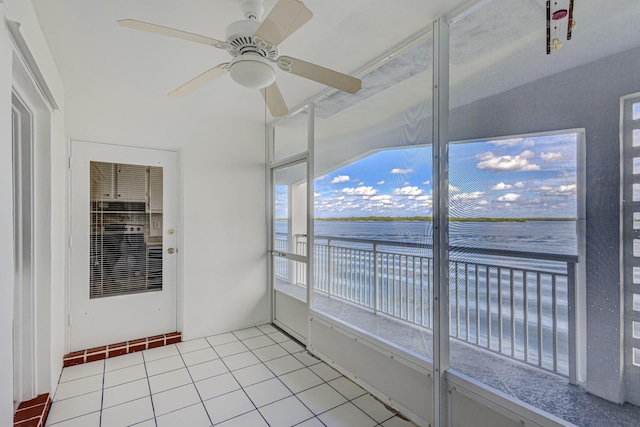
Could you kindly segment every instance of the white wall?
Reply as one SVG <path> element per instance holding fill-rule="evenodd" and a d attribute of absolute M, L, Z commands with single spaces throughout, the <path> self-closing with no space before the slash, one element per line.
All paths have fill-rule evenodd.
<path fill-rule="evenodd" d="M 15 51 L 3 18 L 20 23 L 20 32 L 46 84 L 60 109 L 52 113 L 44 109 L 44 114 L 35 114 L 41 125 L 36 127 L 36 139 L 42 137 L 36 144 L 34 158 L 36 170 L 34 174 L 35 199 L 34 206 L 35 211 L 36 295 L 37 324 L 36 329 L 37 378 L 36 393 L 51 391 L 51 384 L 56 384 L 60 373 L 63 353 L 63 336 L 65 265 L 65 197 L 64 180 L 65 168 L 64 158 L 65 136 L 63 126 L 63 86 L 56 67 L 30 2 L 18 0 L 0 1 L 0 88 L 0 217 L 3 224 L 12 224 L 12 166 L 10 117 L 12 82 L 17 81 L 16 71 L 19 67 Z M 3 239 L 0 249 L 0 339 L 5 344 L 12 342 L 13 243 L 11 239 Z M 12 398 L 13 394 L 12 367 L 11 363 L 3 363 L 0 369 L 0 425 L 10 425 L 13 415 Z M 0 349 L 0 360 L 9 361 L 13 359 L 11 345 L 2 345 Z M 51 177 L 62 177 L 62 185 L 58 185 Z M 35 107 L 42 112 L 43 102 L 40 98 L 41 107 Z M 63 157 L 61 164 L 54 161 Z"/>
<path fill-rule="evenodd" d="M 264 125 L 259 122 L 217 120 L 212 112 L 189 110 L 189 100 L 156 103 L 153 99 L 119 90 L 118 85 L 82 84 L 83 79 L 72 73 L 65 77 L 66 99 L 66 129 L 71 139 L 151 147 L 174 148 L 179 151 L 179 214 L 182 218 L 178 250 L 180 258 L 178 282 L 183 291 L 182 318 L 177 322 L 186 340 L 236 329 L 268 321 L 266 274 L 266 240 L 264 180 Z M 83 76 L 83 64 L 78 63 L 78 76 Z"/>
<path fill-rule="evenodd" d="M 13 203 L 12 192 L 12 171 L 11 114 L 11 58 L 12 54 L 11 43 L 4 23 L 5 7 L 0 0 L 0 65 L 0 220 L 4 225 L 13 223 L 12 208 Z M 13 292 L 13 243 L 11 239 L 3 239 L 0 245 L 0 341 L 9 344 L 12 340 Z M 11 363 L 0 363 L 0 424 L 9 425 L 13 415 L 13 371 Z M 12 346 L 2 345 L 0 349 L 0 360 L 6 361 L 12 360 L 13 354 Z"/>

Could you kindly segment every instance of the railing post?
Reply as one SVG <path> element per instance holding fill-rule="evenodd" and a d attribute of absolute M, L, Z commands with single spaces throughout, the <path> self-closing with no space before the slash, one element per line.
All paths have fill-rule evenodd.
<path fill-rule="evenodd" d="M 577 374 L 577 363 L 576 316 L 576 264 L 573 262 L 567 262 L 567 275 L 568 321 L 568 352 L 569 374 L 569 384 L 576 385 L 578 381 Z"/>
<path fill-rule="evenodd" d="M 373 252 L 374 260 L 374 313 L 377 313 L 379 308 L 379 277 L 378 270 L 379 266 L 378 253 L 378 244 L 374 244 Z"/>
<path fill-rule="evenodd" d="M 328 273 L 327 271 L 328 279 L 328 297 L 330 298 L 333 292 L 333 267 L 331 239 L 327 239 L 327 263 Z"/>

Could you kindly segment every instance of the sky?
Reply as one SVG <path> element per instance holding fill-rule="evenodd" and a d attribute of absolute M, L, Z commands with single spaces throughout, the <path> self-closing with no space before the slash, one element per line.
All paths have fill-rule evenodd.
<path fill-rule="evenodd" d="M 499 217 L 503 218 L 576 217 L 576 134 L 555 135 L 451 144 L 449 151 L 449 181 L 450 217 Z M 315 179 L 315 217 L 416 216 L 430 216 L 432 209 L 431 147 L 419 147 L 379 151 Z M 276 218 L 287 217 L 282 189 L 278 189 L 276 199 Z"/>

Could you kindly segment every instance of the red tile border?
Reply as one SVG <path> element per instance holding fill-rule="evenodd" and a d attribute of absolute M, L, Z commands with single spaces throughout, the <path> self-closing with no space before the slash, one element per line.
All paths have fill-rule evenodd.
<path fill-rule="evenodd" d="M 171 333 L 144 338 L 92 348 L 92 349 L 77 351 L 65 355 L 63 359 L 63 366 L 67 367 L 118 356 L 177 343 L 182 342 L 182 334 L 178 332 Z"/>
<path fill-rule="evenodd" d="M 30 400 L 19 404 L 17 412 L 14 415 L 14 420 L 13 427 L 44 427 L 51 403 L 48 392 Z"/>

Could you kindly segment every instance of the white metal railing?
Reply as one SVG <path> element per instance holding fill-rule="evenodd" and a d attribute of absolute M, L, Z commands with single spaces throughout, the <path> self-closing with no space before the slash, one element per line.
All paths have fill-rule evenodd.
<path fill-rule="evenodd" d="M 574 256 L 453 246 L 449 250 L 450 292 L 450 334 L 452 338 L 477 346 L 568 377 L 572 383 L 576 383 L 575 324 L 575 271 L 578 258 Z M 431 245 L 321 236 L 315 236 L 314 253 L 314 289 L 327 295 L 428 329 L 432 328 L 433 262 Z M 296 253 L 306 256 L 306 236 L 298 235 L 296 239 Z M 276 262 L 276 274 L 283 279 L 288 279 L 285 259 Z M 295 272 L 295 283 L 305 285 L 306 265 L 302 265 Z"/>

